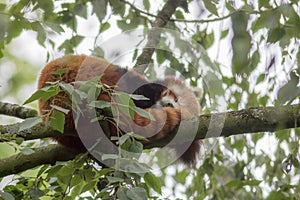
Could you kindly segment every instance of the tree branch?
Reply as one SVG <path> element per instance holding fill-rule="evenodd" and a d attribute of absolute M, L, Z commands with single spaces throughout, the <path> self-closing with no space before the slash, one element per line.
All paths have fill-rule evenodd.
<path fill-rule="evenodd" d="M 183 142 L 188 142 L 199 139 L 225 137 L 236 135 L 268 131 L 269 132 L 286 129 L 300 127 L 300 104 L 292 105 L 277 107 L 255 107 L 238 111 L 233 111 L 207 115 L 203 115 L 187 120 L 183 120 L 176 130 L 172 131 L 166 138 L 144 145 L 144 148 L 164 147 L 173 139 L 174 144 L 179 144 Z M 0 160 L 0 177 L 10 174 L 16 173 L 44 164 L 52 164 L 56 161 L 59 161 L 73 159 L 75 155 L 71 150 L 65 147 L 51 145 L 51 146 L 36 149 L 34 153 L 29 155 L 18 154 L 9 158 Z M 10 136 L 22 137 L 26 140 L 41 138 L 62 136 L 62 134 L 54 130 L 46 123 L 41 123 L 27 130 L 20 132 L 18 132 L 19 123 L 15 124 L 9 125 L 0 125 L 0 136 L 6 134 Z M 174 143 L 174 137 L 176 134 L 176 140 Z"/>
<path fill-rule="evenodd" d="M 193 131 L 193 129 L 197 129 L 197 133 L 194 139 L 201 139 L 215 137 L 225 137 L 242 134 L 268 131 L 270 132 L 278 130 L 300 127 L 300 104 L 291 105 L 276 107 L 255 107 L 238 111 L 233 111 L 221 113 L 202 115 L 189 120 L 183 120 L 177 129 L 170 133 L 170 137 L 172 137 L 176 134 L 178 129 L 183 130 L 185 134 L 184 137 L 188 138 L 186 134 Z M 29 140 L 50 137 L 58 137 L 64 135 L 72 135 L 72 133 L 67 133 L 61 134 L 60 132 L 53 130 L 48 123 L 40 123 L 29 129 L 19 132 L 19 127 L 20 123 L 8 125 L 0 125 L 0 136 L 4 135 L 20 137 L 24 138 L 25 140 Z M 147 148 L 157 147 L 161 147 L 167 143 L 168 139 L 162 139 L 161 145 L 158 141 L 152 144 L 146 145 Z M 10 105 L 6 106 L 10 108 Z"/>
<path fill-rule="evenodd" d="M 0 102 L 0 114 L 1 114 L 9 116 L 13 116 L 18 118 L 25 119 L 31 117 L 36 117 L 37 115 L 37 111 L 33 109 L 28 108 L 20 106 L 16 104 L 15 104 Z"/>
<path fill-rule="evenodd" d="M 15 155 L 8 158 L 1 159 L 0 162 L 0 177 L 3 177 L 12 174 L 16 174 L 26 170 L 29 169 L 45 164 L 49 164 L 53 165 L 57 161 L 67 161 L 75 158 L 75 157 L 78 153 L 75 152 L 68 148 L 58 145 L 50 145 L 46 147 L 44 147 L 36 148 L 32 154 L 27 155 L 20 153 Z"/>
<path fill-rule="evenodd" d="M 170 133 L 169 136 L 153 143 L 145 145 L 145 148 L 162 147 L 169 143 L 176 134 L 178 134 L 178 130 L 184 131 L 182 135 L 178 137 L 178 143 L 191 140 L 191 136 L 193 140 L 209 138 L 227 137 L 236 135 L 263 132 L 270 132 L 293 128 L 300 127 L 300 104 L 296 105 L 292 105 L 276 107 L 255 107 L 238 111 L 234 111 L 207 115 L 203 115 L 187 120 L 183 120 L 177 129 Z M 197 129 L 196 135 L 194 129 Z"/>
<path fill-rule="evenodd" d="M 61 135 L 63 134 L 58 131 L 54 130 L 50 125 L 49 123 L 40 123 L 34 126 L 29 129 L 23 130 L 24 131 L 19 131 L 19 130 L 21 123 L 14 123 L 16 124 L 4 125 L 0 125 L 0 136 L 17 137 L 20 137 L 25 139 L 26 140 L 40 139 L 45 138 L 52 137 L 56 137 L 63 136 Z M 65 132 L 63 135 L 74 135 L 74 132 L 73 134 L 71 133 Z M 0 143 L 1 141 L 1 137 L 0 138 Z"/>
<path fill-rule="evenodd" d="M 134 67 L 135 68 L 140 67 L 141 72 L 144 72 L 150 62 L 156 46 L 157 46 L 160 40 L 162 30 L 161 28 L 165 27 L 165 26 L 170 19 L 170 18 L 175 11 L 177 7 L 183 5 L 184 2 L 187 2 L 184 0 L 168 0 L 160 12 L 159 12 L 157 17 L 153 24 L 152 28 L 149 33 L 147 43 L 141 54 L 137 59 L 137 61 Z"/>

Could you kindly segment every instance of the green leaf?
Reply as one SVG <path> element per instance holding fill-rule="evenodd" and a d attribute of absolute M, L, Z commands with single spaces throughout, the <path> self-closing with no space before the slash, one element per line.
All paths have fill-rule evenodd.
<path fill-rule="evenodd" d="M 87 19 L 87 7 L 86 5 L 82 3 L 79 3 L 75 5 L 73 9 L 73 12 L 77 15 L 84 18 L 85 19 Z"/>
<path fill-rule="evenodd" d="M 175 180 L 180 183 L 184 185 L 186 181 L 186 179 L 189 174 L 188 170 L 184 169 L 186 170 L 183 170 L 177 173 L 176 174 L 175 178 L 177 178 Z"/>
<path fill-rule="evenodd" d="M 153 174 L 149 172 L 150 173 L 146 173 L 143 178 L 144 178 L 144 180 L 147 186 L 151 188 L 156 192 L 160 194 L 162 194 L 162 189 L 161 191 L 162 185 L 162 184 L 159 178 L 158 178 Z"/>
<path fill-rule="evenodd" d="M 106 101 L 98 100 L 96 101 L 92 101 L 89 105 L 89 106 L 101 109 L 109 107 L 111 107 L 111 103 Z"/>
<path fill-rule="evenodd" d="M 130 135 L 129 134 L 125 134 L 121 136 L 118 140 L 118 144 L 121 145 L 127 141 L 130 137 Z"/>
<path fill-rule="evenodd" d="M 251 61 L 250 66 L 253 71 L 257 66 L 259 64 L 261 57 L 260 59 L 260 55 L 259 50 L 257 50 L 252 54 L 251 59 Z"/>
<path fill-rule="evenodd" d="M 35 151 L 33 149 L 29 148 L 25 148 L 21 150 L 21 154 L 26 155 L 30 155 L 34 153 Z"/>
<path fill-rule="evenodd" d="M 203 0 L 203 2 L 207 10 L 211 13 L 217 16 L 219 16 L 218 13 L 218 11 L 216 5 L 218 2 L 219 1 L 213 0 Z"/>
<path fill-rule="evenodd" d="M 221 35 L 220 39 L 224 39 L 228 34 L 229 33 L 229 29 L 225 29 L 227 30 L 223 30 L 221 33 Z"/>
<path fill-rule="evenodd" d="M 279 25 L 280 13 L 279 13 L 275 10 L 273 11 L 268 11 L 262 12 L 258 18 L 252 25 L 252 29 L 254 33 L 261 29 L 265 28 L 271 30 L 276 28 L 280 26 Z"/>
<path fill-rule="evenodd" d="M 0 11 L 4 11 L 6 8 L 6 4 L 2 3 L 0 3 Z"/>
<path fill-rule="evenodd" d="M 56 130 L 57 130 L 62 133 L 64 132 L 65 117 L 64 113 L 57 110 L 54 110 L 53 114 L 51 115 L 50 122 L 51 126 Z"/>
<path fill-rule="evenodd" d="M 53 86 L 47 86 L 39 90 L 38 90 L 27 99 L 23 104 L 24 105 L 32 102 L 41 98 L 43 102 L 45 102 L 52 97 L 56 96 L 60 91 L 61 91 L 58 86 L 57 88 L 56 85 L 51 85 Z"/>
<path fill-rule="evenodd" d="M 125 180 L 123 178 L 108 176 L 106 176 L 106 178 L 109 182 L 109 184 L 117 183 L 122 182 Z"/>
<path fill-rule="evenodd" d="M 58 83 L 61 88 L 70 96 L 73 94 L 74 90 L 74 88 L 71 84 L 67 83 L 60 82 Z"/>
<path fill-rule="evenodd" d="M 130 145 L 129 151 L 135 153 L 141 153 L 143 150 L 143 144 L 140 142 L 136 141 L 132 141 Z"/>
<path fill-rule="evenodd" d="M 74 187 L 74 186 L 79 184 L 77 183 L 81 183 L 84 182 L 84 179 L 81 178 L 81 175 L 77 174 L 75 174 L 72 178 L 71 180 L 70 187 Z"/>
<path fill-rule="evenodd" d="M 156 59 L 158 63 L 158 64 L 162 64 L 166 59 L 164 52 L 162 50 L 156 49 Z"/>
<path fill-rule="evenodd" d="M 70 70 L 67 68 L 63 68 L 65 69 L 61 69 L 54 71 L 51 72 L 52 75 L 59 75 L 60 76 L 64 74 Z"/>
<path fill-rule="evenodd" d="M 244 187 L 245 185 L 252 186 L 257 186 L 263 181 L 259 180 L 247 180 L 243 181 L 243 183 Z"/>
<path fill-rule="evenodd" d="M 267 42 L 274 43 L 278 42 L 285 34 L 285 29 L 283 28 L 276 28 L 271 30 L 270 30 L 268 34 Z"/>
<path fill-rule="evenodd" d="M 129 95 L 130 97 L 135 100 L 150 100 L 150 99 L 142 95 L 130 94 Z"/>
<path fill-rule="evenodd" d="M 149 0 L 143 0 L 143 4 L 145 9 L 148 11 L 149 11 L 150 7 L 150 5 Z"/>
<path fill-rule="evenodd" d="M 99 20 L 100 21 L 102 21 L 105 17 L 107 13 L 107 2 L 109 1 L 103 0 L 94 0 L 93 2 L 92 0 L 93 9 L 93 13 L 95 13 Z"/>
<path fill-rule="evenodd" d="M 241 181 L 239 180 L 234 180 L 230 181 L 227 183 L 226 184 L 227 187 L 233 187 L 237 189 L 242 187 Z"/>
<path fill-rule="evenodd" d="M 64 30 L 60 24 L 58 24 L 55 22 L 46 21 L 45 24 L 47 26 L 53 31 L 57 33 L 61 33 L 65 31 Z"/>
<path fill-rule="evenodd" d="M 123 200 L 131 200 L 127 197 L 126 192 L 130 189 L 126 188 L 121 188 L 117 191 L 117 195 L 118 199 Z"/>
<path fill-rule="evenodd" d="M 97 184 L 97 182 L 95 181 L 89 181 L 82 187 L 81 194 L 85 192 L 93 190 Z M 78 185 L 78 182 L 77 183 Z"/>
<path fill-rule="evenodd" d="M 271 8 L 270 4 L 268 3 L 270 3 L 269 0 L 258 0 L 258 3 L 260 10 L 262 7 L 267 8 Z"/>
<path fill-rule="evenodd" d="M 145 110 L 135 106 L 130 106 L 130 109 L 137 113 L 139 115 L 146 118 L 151 120 L 152 121 L 156 121 L 156 120 L 150 113 Z"/>
<path fill-rule="evenodd" d="M 239 73 L 237 74 L 244 73 L 249 74 L 252 70 L 254 70 L 249 67 L 249 60 L 248 56 L 250 51 L 251 45 L 251 39 L 250 35 L 247 30 L 249 15 L 243 11 L 241 11 L 236 13 L 231 17 L 234 36 L 231 42 L 233 51 L 232 64 L 232 71 L 235 73 Z"/>
<path fill-rule="evenodd" d="M 29 129 L 34 126 L 37 125 L 37 124 L 42 122 L 42 119 L 39 117 L 31 117 L 33 118 L 28 118 L 21 122 L 19 126 L 19 130 L 17 131 L 21 132 L 21 131 Z"/>
<path fill-rule="evenodd" d="M 62 176 L 68 176 L 72 175 L 75 169 L 72 167 L 74 166 L 66 165 L 62 167 L 61 167 L 57 173 Z"/>
<path fill-rule="evenodd" d="M 220 96 L 224 95 L 225 92 L 222 86 L 222 81 L 213 73 L 209 71 L 205 76 L 203 80 L 208 92 L 213 96 L 219 95 Z"/>
<path fill-rule="evenodd" d="M 148 139 L 146 137 L 136 134 L 132 132 L 130 132 L 126 134 L 140 141 L 144 140 L 142 141 L 148 141 Z"/>
<path fill-rule="evenodd" d="M 65 114 L 68 114 L 70 110 L 68 109 L 66 109 L 62 107 L 54 105 L 49 105 L 56 110 L 57 110 Z"/>
<path fill-rule="evenodd" d="M 297 72 L 292 71 L 290 74 L 290 80 L 284 85 L 279 89 L 276 102 L 277 106 L 279 104 L 283 104 L 296 98 L 299 96 L 300 96 L 300 87 L 298 87 L 299 80 L 299 76 L 295 73 Z"/>
<path fill-rule="evenodd" d="M 119 155 L 115 154 L 103 154 L 101 157 L 102 160 L 106 160 L 110 159 L 115 160 L 119 158 Z"/>
<path fill-rule="evenodd" d="M 110 5 L 112 6 L 113 14 L 118 15 L 122 17 L 124 16 L 126 8 L 125 4 L 118 0 L 110 0 Z"/>
<path fill-rule="evenodd" d="M 44 44 L 47 36 L 44 28 L 40 22 L 32 22 L 31 24 L 32 30 L 36 31 L 38 35 L 37 36 L 38 41 L 40 45 L 44 47 Z"/>
<path fill-rule="evenodd" d="M 298 48 L 298 51 L 296 55 L 297 63 L 297 67 L 298 65 L 297 69 L 298 75 L 300 72 L 300 45 Z"/>
<path fill-rule="evenodd" d="M 212 32 L 213 33 L 206 34 L 202 41 L 202 43 L 201 43 L 204 48 L 207 49 L 213 45 L 214 41 L 214 33 Z"/>
<path fill-rule="evenodd" d="M 11 21 L 8 23 L 7 34 L 6 42 L 9 43 L 10 43 L 13 38 L 15 38 L 20 35 L 24 28 L 23 23 L 23 21 L 15 20 L 13 21 Z"/>
<path fill-rule="evenodd" d="M 30 96 L 23 104 L 24 105 L 32 102 L 36 100 L 37 100 L 43 96 L 46 92 L 41 90 L 39 90 L 37 91 Z"/>
<path fill-rule="evenodd" d="M 100 31 L 101 33 L 109 29 L 110 28 L 110 24 L 106 22 L 104 23 L 102 23 L 100 27 Z"/>
<path fill-rule="evenodd" d="M 136 187 L 134 188 L 133 188 L 127 191 L 126 193 L 127 197 L 128 197 L 133 200 L 147 200 L 148 198 L 148 196 L 146 190 L 144 188 Z"/>
<path fill-rule="evenodd" d="M 266 77 L 266 75 L 265 74 L 261 74 L 257 77 L 256 82 L 256 84 L 258 84 L 264 81 Z"/>
<path fill-rule="evenodd" d="M 240 153 L 242 153 L 245 145 L 245 141 L 241 139 L 239 140 L 235 140 L 235 141 L 232 145 L 232 147 L 238 151 Z"/>
<path fill-rule="evenodd" d="M 183 14 L 180 10 L 176 10 L 175 13 L 175 17 L 178 19 L 184 19 L 184 15 Z"/>
<path fill-rule="evenodd" d="M 11 194 L 7 192 L 4 192 L 0 191 L 0 197 L 4 198 L 2 199 L 5 200 L 15 200 L 14 196 Z"/>

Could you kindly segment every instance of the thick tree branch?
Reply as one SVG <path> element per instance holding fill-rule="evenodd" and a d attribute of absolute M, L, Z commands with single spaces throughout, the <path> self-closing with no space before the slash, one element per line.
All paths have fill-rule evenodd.
<path fill-rule="evenodd" d="M 21 131 L 19 131 L 19 130 L 21 123 L 14 123 L 16 124 L 4 125 L 0 125 L 0 136 L 16 137 L 21 137 L 27 140 L 39 139 L 51 137 L 58 137 L 62 135 L 59 131 L 54 130 L 50 125 L 49 123 L 40 123 L 32 127 L 32 128 Z M 65 135 L 71 135 L 73 134 L 65 133 L 63 134 Z M 1 137 L 0 138 L 0 143 L 1 141 Z"/>
<path fill-rule="evenodd" d="M 168 144 L 170 140 L 174 139 L 174 135 L 176 135 L 176 140 L 174 144 L 185 142 L 198 139 L 224 137 L 248 133 L 263 132 L 267 131 L 269 132 L 291 128 L 300 127 L 300 104 L 292 105 L 277 107 L 268 107 L 264 108 L 260 107 L 251 108 L 238 111 L 234 111 L 201 116 L 188 120 L 183 120 L 176 130 L 175 130 L 167 137 L 158 141 L 155 141 L 149 144 L 145 144 L 144 148 L 162 147 Z M 64 147 L 51 145 L 51 146 L 36 149 L 34 153 L 29 155 L 20 154 L 4 159 L 0 160 L 0 177 L 10 174 L 16 173 L 44 164 L 52 164 L 58 161 L 73 159 L 76 153 Z M 55 137 L 60 136 L 63 134 L 53 130 L 47 123 L 41 123 L 28 130 L 18 132 L 19 123 L 16 124 L 0 126 L 0 136 L 5 134 L 9 136 L 22 137 L 26 140 L 50 137 Z M 7 104 L 7 108 L 11 107 Z"/>
<path fill-rule="evenodd" d="M 75 157 L 78 153 L 75 152 L 68 148 L 58 145 L 50 145 L 46 147 L 44 147 L 36 148 L 32 154 L 27 155 L 20 153 L 15 155 L 8 158 L 2 159 L 0 161 L 0 177 L 3 177 L 12 174 L 16 174 L 26 170 L 29 169 L 45 164 L 55 164 L 56 161 L 67 161 L 75 158 Z"/>
<path fill-rule="evenodd" d="M 195 139 L 199 139 L 215 137 L 225 137 L 247 133 L 263 132 L 268 131 L 270 132 L 278 130 L 300 127 L 300 104 L 295 105 L 291 105 L 276 107 L 255 107 L 238 111 L 233 111 L 214 114 L 204 115 L 188 120 L 183 120 L 178 128 L 184 131 L 184 137 L 187 138 L 187 133 L 192 132 L 196 129 L 197 131 Z M 61 133 L 52 129 L 48 123 L 40 123 L 29 129 L 24 131 L 18 132 L 20 123 L 15 124 L 7 125 L 0 125 L 0 136 L 5 134 L 9 136 L 21 137 L 27 140 L 29 140 L 50 137 L 58 137 L 62 135 Z M 163 139 L 161 144 L 156 142 L 152 144 L 147 145 L 147 148 L 160 147 L 167 143 L 168 139 Z M 170 135 L 171 137 L 178 132 L 175 129 Z M 72 135 L 72 133 L 64 133 L 64 135 Z"/>
<path fill-rule="evenodd" d="M 139 67 L 140 67 L 141 72 L 145 71 L 145 70 L 150 62 L 156 46 L 157 46 L 160 41 L 160 37 L 162 30 L 161 28 L 165 27 L 170 18 L 175 11 L 178 6 L 182 6 L 187 1 L 183 0 L 168 0 L 162 9 L 158 14 L 157 18 L 154 22 L 152 27 L 153 27 L 150 31 L 148 36 L 148 40 L 146 45 L 142 53 L 137 59 L 137 61 L 134 67 L 134 68 Z"/>
<path fill-rule="evenodd" d="M 179 132 L 183 136 L 178 136 L 178 142 L 189 141 L 199 139 L 223 137 L 233 136 L 235 135 L 262 132 L 271 132 L 286 129 L 300 127 L 300 104 L 292 105 L 277 107 L 255 107 L 238 111 L 234 111 L 201 116 L 188 120 L 184 120 L 177 129 L 172 132 L 169 136 L 153 143 L 145 145 L 145 148 L 162 147 L 169 143 L 170 140 Z"/>
<path fill-rule="evenodd" d="M 25 119 L 31 117 L 36 117 L 37 115 L 37 111 L 32 109 L 20 106 L 16 104 L 15 104 L 0 102 L 0 114 L 6 115 L 9 116 L 13 116 L 18 118 Z"/>

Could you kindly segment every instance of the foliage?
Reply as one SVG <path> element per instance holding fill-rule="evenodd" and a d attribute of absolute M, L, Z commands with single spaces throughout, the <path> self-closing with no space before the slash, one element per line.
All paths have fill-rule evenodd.
<path fill-rule="evenodd" d="M 300 47 L 299 43 L 300 31 L 299 2 L 294 0 L 282 1 L 257 0 L 251 3 L 247 1 L 188 1 L 190 14 L 186 13 L 183 8 L 178 8 L 168 23 L 167 28 L 177 31 L 183 37 L 178 37 L 171 33 L 164 34 L 151 60 L 154 66 L 172 66 L 163 71 L 166 75 L 178 72 L 193 86 L 203 87 L 204 93 L 201 102 L 204 113 L 219 112 L 226 110 L 237 110 L 254 106 L 283 105 L 299 102 Z M 105 199 L 116 198 L 123 199 L 172 198 L 176 197 L 184 199 L 299 199 L 300 194 L 299 177 L 299 129 L 291 129 L 272 134 L 262 133 L 246 136 L 240 136 L 216 140 L 205 140 L 206 154 L 194 169 L 188 169 L 179 164 L 170 166 L 155 173 L 129 173 L 100 166 L 85 155 L 81 155 L 69 162 L 43 166 L 15 176 L 9 183 L 3 178 L 1 183 L 7 183 L 0 189 L 0 198 L 5 199 L 51 199 L 55 198 L 68 199 Z M 10 45 L 25 32 L 30 32 L 47 52 L 47 57 L 44 61 L 49 60 L 57 49 L 61 54 L 78 53 L 91 53 L 112 60 L 121 54 L 121 44 L 111 51 L 102 48 L 98 41 L 103 35 L 111 35 L 137 28 L 142 28 L 144 33 L 148 33 L 152 23 L 157 18 L 156 14 L 166 2 L 145 0 L 141 3 L 122 0 L 92 0 L 64 1 L 23 0 L 0 4 L 0 58 L 14 60 L 9 51 Z M 26 104 L 41 97 L 45 100 L 64 90 L 73 93 L 78 91 L 69 85 L 62 82 L 57 82 L 34 93 Z M 141 153 L 141 143 L 135 134 L 128 134 L 116 139 L 124 148 Z M 52 119 L 52 126 L 63 133 L 63 116 L 69 111 L 53 106 Z M 23 79 L 19 79 L 21 73 L 16 72 L 14 81 L 19 88 L 27 83 L 32 83 L 29 72 L 24 71 Z M 24 141 L 17 140 L 9 142 L 16 152 L 34 145 L 32 143 L 19 146 Z M 143 38 L 139 46 L 135 46 L 131 59 L 126 65 L 131 67 L 141 51 Z M 162 69 L 149 66 L 144 74 L 154 79 Z M 23 121 L 24 130 L 40 121 L 36 118 Z M 111 106 L 99 101 L 90 104 L 100 110 Z M 161 155 L 151 161 L 154 166 L 164 162 L 165 155 Z M 105 154 L 104 158 L 118 160 L 119 156 Z M 92 21 L 88 31 L 81 25 L 87 21 Z M 98 88 L 104 88 L 94 81 L 82 85 L 96 84 Z M 191 46 L 184 45 L 182 41 L 193 41 Z M 24 41 L 24 48 L 30 49 L 31 45 Z M 132 104 L 129 109 L 139 112 Z M 23 67 L 22 62 L 16 62 L 19 68 Z M 200 49 L 194 43 L 201 45 L 204 49 Z M 130 97 L 120 94 L 125 99 Z M 82 46 L 89 46 L 85 50 Z M 25 83 L 17 83 L 21 80 Z"/>

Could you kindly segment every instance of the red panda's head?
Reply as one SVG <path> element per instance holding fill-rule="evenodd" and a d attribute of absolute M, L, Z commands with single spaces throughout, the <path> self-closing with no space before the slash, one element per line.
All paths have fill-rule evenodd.
<path fill-rule="evenodd" d="M 161 82 L 159 83 L 164 85 L 166 89 L 161 93 L 161 98 L 156 102 L 154 106 L 157 107 L 173 107 L 176 109 L 180 109 L 182 118 L 183 119 L 194 117 L 200 115 L 201 109 L 199 104 L 199 100 L 201 92 L 199 94 L 199 90 L 195 91 L 194 89 L 187 86 L 186 85 L 183 80 L 179 79 L 176 78 L 172 76 L 168 76 L 162 81 L 158 81 Z"/>

